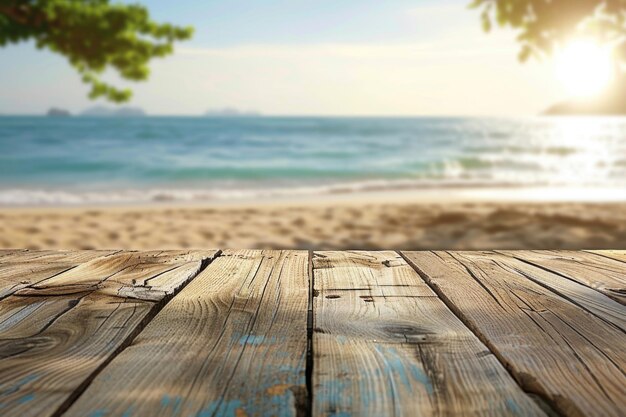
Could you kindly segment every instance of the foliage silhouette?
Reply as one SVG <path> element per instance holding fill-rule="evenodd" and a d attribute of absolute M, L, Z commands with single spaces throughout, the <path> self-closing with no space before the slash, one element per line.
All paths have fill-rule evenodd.
<path fill-rule="evenodd" d="M 555 46 L 564 42 L 569 38 L 579 35 L 596 37 L 602 43 L 614 44 L 616 55 L 620 61 L 626 60 L 626 0 L 474 0 L 470 7 L 481 10 L 481 17 L 484 30 L 489 31 L 496 22 L 499 26 L 508 26 L 519 30 L 518 40 L 521 44 L 521 49 L 519 55 L 520 61 L 525 61 L 530 57 L 552 52 Z"/>
<path fill-rule="evenodd" d="M 0 46 L 33 39 L 38 49 L 46 49 L 65 56 L 81 76 L 82 80 L 91 87 L 89 98 L 103 97 L 114 102 L 128 101 L 133 93 L 127 89 L 119 89 L 102 81 L 99 76 L 108 68 L 116 70 L 121 77 L 128 80 L 137 81 L 148 79 L 149 73 L 148 63 L 151 59 L 165 56 L 173 52 L 173 42 L 189 39 L 193 32 L 192 28 L 154 22 L 145 7 L 134 4 L 112 4 L 107 0 L 0 0 Z"/>

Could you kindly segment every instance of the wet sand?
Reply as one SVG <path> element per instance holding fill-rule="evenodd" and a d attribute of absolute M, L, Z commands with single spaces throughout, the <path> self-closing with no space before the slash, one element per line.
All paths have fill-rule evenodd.
<path fill-rule="evenodd" d="M 0 208 L 0 248 L 61 249 L 92 249 L 255 248 L 344 249 L 510 249 L 541 249 L 626 248 L 626 203 L 521 202 L 413 201 L 407 200 L 387 201 L 378 197 L 370 199 L 346 199 L 337 201 L 297 202 L 275 202 L 271 204 L 244 203 L 228 205 L 80 207 Z"/>

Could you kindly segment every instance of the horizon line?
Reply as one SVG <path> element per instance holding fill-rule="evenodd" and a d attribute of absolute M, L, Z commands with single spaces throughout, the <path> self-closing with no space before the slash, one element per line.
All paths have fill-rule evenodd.
<path fill-rule="evenodd" d="M 443 113 L 439 114 L 333 114 L 282 114 L 278 113 L 270 114 L 261 113 L 257 114 L 222 115 L 218 114 L 190 113 L 182 114 L 160 113 L 146 113 L 142 115 L 93 115 L 77 113 L 72 113 L 66 116 L 51 116 L 44 113 L 6 113 L 0 112 L 0 117 L 41 117 L 57 119 L 72 118 L 130 118 L 171 117 L 205 118 L 240 119 L 271 118 L 452 118 L 456 117 L 461 118 L 492 118 L 528 117 L 547 116 L 540 112 L 536 113 L 521 113 L 515 114 L 511 113 L 491 114 L 447 114 Z M 607 114 L 605 115 L 588 115 L 597 117 L 620 116 L 616 115 Z"/>

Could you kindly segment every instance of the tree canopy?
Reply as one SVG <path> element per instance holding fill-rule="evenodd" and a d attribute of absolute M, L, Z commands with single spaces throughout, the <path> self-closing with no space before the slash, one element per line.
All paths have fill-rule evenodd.
<path fill-rule="evenodd" d="M 582 34 L 597 38 L 600 42 L 614 44 L 616 53 L 622 61 L 626 59 L 626 0 L 474 0 L 470 7 L 480 9 L 483 27 L 488 32 L 496 22 L 499 26 L 508 26 L 519 30 L 518 41 L 522 44 L 519 56 L 520 60 L 525 61 L 531 56 L 552 52 L 555 46 L 571 37 Z"/>
<path fill-rule="evenodd" d="M 146 80 L 149 74 L 148 64 L 151 59 L 165 56 L 173 52 L 173 42 L 190 38 L 193 32 L 193 28 L 153 22 L 146 7 L 135 4 L 112 4 L 107 0 L 0 0 L 0 46 L 33 39 L 38 49 L 46 49 L 65 56 L 73 67 L 78 71 L 84 82 L 91 86 L 90 98 L 103 97 L 114 102 L 123 102 L 129 100 L 132 94 L 130 90 L 117 88 L 101 80 L 100 76 L 108 68 L 114 69 L 124 79 L 135 81 Z"/>

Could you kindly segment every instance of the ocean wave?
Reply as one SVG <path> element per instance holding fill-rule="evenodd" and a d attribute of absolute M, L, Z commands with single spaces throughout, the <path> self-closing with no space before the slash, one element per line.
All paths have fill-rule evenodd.
<path fill-rule="evenodd" d="M 374 192 L 395 191 L 412 191 L 440 189 L 444 192 L 448 189 L 485 189 L 525 187 L 567 186 L 572 184 L 547 183 L 542 181 L 530 182 L 482 180 L 435 179 L 431 180 L 417 179 L 407 179 L 403 180 L 375 180 L 301 186 L 284 186 L 253 188 L 170 188 L 102 190 L 97 191 L 26 189 L 15 188 L 0 190 L 0 206 L 88 205 L 93 204 L 133 204 L 167 202 L 207 202 L 273 199 Z"/>
<path fill-rule="evenodd" d="M 626 183 L 626 120 L 565 121 L 552 119 L 485 119 L 277 118 L 268 117 L 251 119 L 185 118 L 152 118 L 118 121 L 75 118 L 61 120 L 46 118 L 3 118 L 0 123 L 0 205 L 74 204 L 96 204 L 165 201 L 205 201 L 266 198 L 409 189 L 459 187 L 538 186 L 612 186 L 619 182 Z"/>

